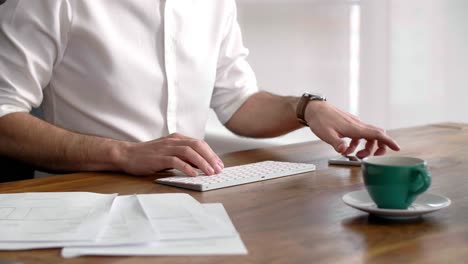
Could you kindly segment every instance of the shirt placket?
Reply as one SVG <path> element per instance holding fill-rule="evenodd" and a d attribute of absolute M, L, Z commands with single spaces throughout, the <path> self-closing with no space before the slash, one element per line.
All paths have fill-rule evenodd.
<path fill-rule="evenodd" d="M 165 64 L 167 83 L 168 94 L 167 115 L 167 123 L 169 135 L 170 134 L 177 132 L 177 86 L 176 55 L 176 27 L 173 15 L 173 0 L 166 0 L 165 8 L 164 13 L 164 42 Z"/>

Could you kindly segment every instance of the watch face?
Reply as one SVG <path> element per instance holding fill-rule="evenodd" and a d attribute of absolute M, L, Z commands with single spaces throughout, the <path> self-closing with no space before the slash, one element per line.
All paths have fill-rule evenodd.
<path fill-rule="evenodd" d="M 310 99 L 311 100 L 326 101 L 326 98 L 324 96 L 317 94 L 305 93 L 304 92 L 303 97 L 306 97 Z"/>

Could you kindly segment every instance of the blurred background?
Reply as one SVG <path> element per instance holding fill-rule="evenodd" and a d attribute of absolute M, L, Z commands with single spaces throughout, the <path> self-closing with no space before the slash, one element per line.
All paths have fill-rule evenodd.
<path fill-rule="evenodd" d="M 392 129 L 447 121 L 468 122 L 468 15 L 468 1 L 464 0 L 268 0 L 237 0 L 239 19 L 246 47 L 250 50 L 249 61 L 255 72 L 261 89 L 283 95 L 299 96 L 306 91 L 323 94 L 335 105 L 358 116 L 364 121 L 388 129 Z M 261 140 L 240 138 L 232 134 L 219 123 L 213 112 L 207 127 L 206 141 L 219 153 L 261 147 L 303 142 L 318 139 L 306 128 L 278 138 Z"/>

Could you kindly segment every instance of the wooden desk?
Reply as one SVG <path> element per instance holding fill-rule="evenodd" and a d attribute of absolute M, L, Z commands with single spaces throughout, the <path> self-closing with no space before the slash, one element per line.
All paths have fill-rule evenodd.
<path fill-rule="evenodd" d="M 233 153 L 223 157 L 227 166 L 265 160 L 274 160 L 316 163 L 318 171 L 307 174 L 201 193 L 151 183 L 154 177 L 141 178 L 115 174 L 97 173 L 83 173 L 10 183 L 0 184 L 0 192 L 65 191 L 83 191 L 126 194 L 147 193 L 187 192 L 203 203 L 222 202 L 226 208 L 249 251 L 248 256 L 168 257 L 83 257 L 72 259 L 61 259 L 58 249 L 11 252 L 0 252 L 0 259 L 20 260 L 26 263 L 136 263 L 144 262 L 175 263 L 387 263 L 459 263 L 468 261 L 468 130 L 468 126 L 455 124 L 441 124 L 393 131 L 389 133 L 397 139 L 402 147 L 401 155 L 412 155 L 427 159 L 434 180 L 428 192 L 446 195 L 453 200 L 450 207 L 428 215 L 417 221 L 409 222 L 391 222 L 372 217 L 345 205 L 340 199 L 345 193 L 363 188 L 360 169 L 335 166 L 328 167 L 326 158 L 336 156 L 330 147 L 320 142 L 308 143 Z"/>

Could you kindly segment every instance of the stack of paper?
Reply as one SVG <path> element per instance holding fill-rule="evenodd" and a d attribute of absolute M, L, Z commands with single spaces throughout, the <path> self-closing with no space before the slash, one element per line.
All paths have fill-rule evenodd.
<path fill-rule="evenodd" d="M 216 254 L 246 254 L 247 251 L 224 209 L 221 204 L 202 205 L 190 196 L 185 194 L 153 194 L 122 196 L 87 193 L 25 193 L 21 194 L 0 194 L 0 249 L 11 250 L 64 247 L 61 254 L 65 257 L 71 257 L 83 255 L 209 255 Z"/>

